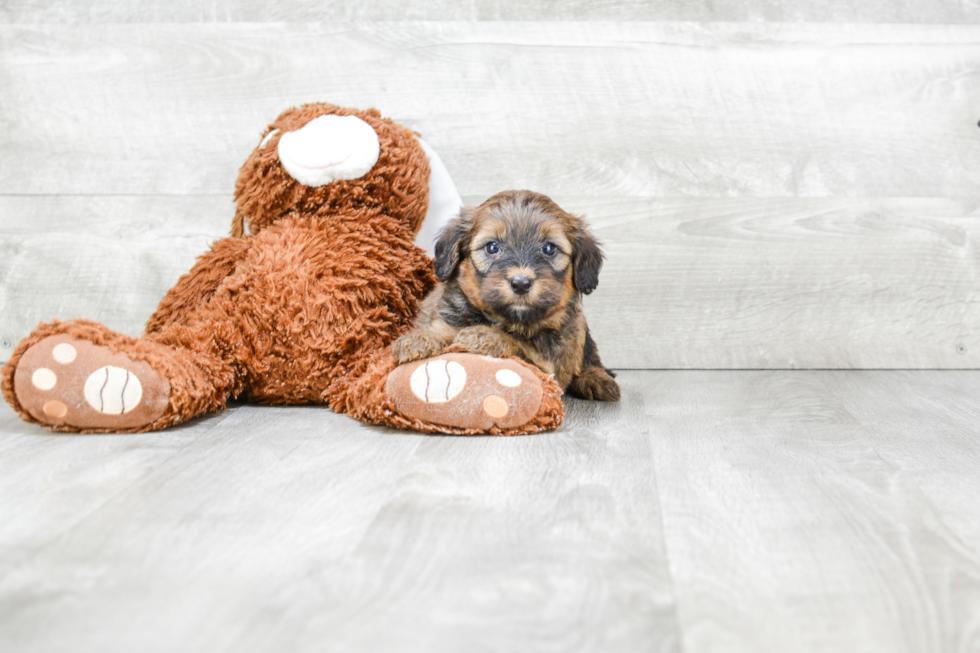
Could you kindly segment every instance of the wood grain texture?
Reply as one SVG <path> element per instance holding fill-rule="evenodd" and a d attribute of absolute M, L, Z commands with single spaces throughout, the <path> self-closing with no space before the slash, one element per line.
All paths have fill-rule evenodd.
<path fill-rule="evenodd" d="M 247 406 L 217 425 L 122 493 L 112 494 L 100 509 L 0 579 L 0 650 L 59 651 L 69 642 L 79 651 L 129 651 L 300 650 L 289 643 L 302 634 L 304 621 L 331 600 L 342 605 L 347 597 L 332 580 L 339 563 L 355 548 L 421 437 L 366 427 L 323 408 L 263 408 Z"/>
<path fill-rule="evenodd" d="M 340 637 L 351 651 L 678 651 L 672 590 L 666 568 L 650 445 L 646 435 L 639 389 L 632 389 L 618 406 L 570 400 L 565 424 L 558 433 L 518 438 L 426 438 L 419 446 L 346 567 L 357 571 L 356 584 L 345 583 L 349 599 L 341 609 L 321 610 L 309 625 L 308 643 Z"/>
<path fill-rule="evenodd" d="M 605 246 L 607 259 L 597 292 L 586 299 L 585 308 L 605 362 L 615 368 L 645 369 L 900 368 L 980 368 L 980 347 L 975 328 L 980 321 L 980 217 L 976 201 L 904 199 L 684 200 L 628 200 L 586 201 L 569 197 L 559 202 L 569 210 L 586 214 Z"/>
<path fill-rule="evenodd" d="M 667 541 L 667 552 L 677 598 L 679 627 L 684 651 L 973 651 L 980 631 L 980 545 L 950 524 L 969 523 L 973 532 L 980 516 L 976 501 L 952 503 L 924 486 L 944 487 L 955 496 L 965 497 L 977 483 L 946 475 L 943 462 L 955 447 L 970 451 L 970 462 L 976 470 L 975 428 L 966 427 L 958 411 L 976 412 L 976 392 L 971 392 L 965 410 L 952 402 L 921 401 L 916 422 L 880 418 L 887 413 L 906 414 L 903 402 L 923 391 L 935 398 L 937 388 L 966 378 L 974 391 L 980 381 L 978 372 L 833 372 L 666 372 L 622 374 L 623 384 L 643 386 Z M 898 461 L 880 447 L 887 439 L 906 449 L 907 460 Z M 867 423 L 850 412 L 856 407 L 873 419 Z M 829 390 L 843 379 L 839 392 Z M 838 396 L 850 395 L 846 406 Z"/>
<path fill-rule="evenodd" d="M 571 403 L 567 425 L 557 434 L 519 438 L 426 437 L 364 426 L 323 409 L 243 406 L 120 493 L 109 493 L 103 507 L 0 577 L 0 646 L 6 651 L 57 651 L 70 641 L 76 650 L 125 651 L 262 651 L 677 651 L 672 592 L 666 571 L 652 463 L 639 391 L 632 391 L 619 406 Z M 0 459 L 0 464 L 42 470 L 47 460 Z M 97 438 L 49 438 L 51 442 L 97 445 Z M 42 436 L 33 436 L 27 445 L 42 446 Z"/>
<path fill-rule="evenodd" d="M 139 336 L 146 321 L 165 293 L 208 247 L 212 241 L 229 233 L 234 208 L 230 196 L 161 196 L 0 196 L 0 361 L 6 361 L 19 340 L 27 335 L 39 322 L 82 317 L 97 320 L 128 335 Z"/>
<path fill-rule="evenodd" d="M 222 414 L 198 419 L 165 432 L 127 436 L 99 435 L 75 437 L 52 434 L 22 421 L 5 402 L 0 408 L 0 526 L 0 578 L 5 577 L 20 565 L 56 542 L 119 495 L 124 495 L 135 487 L 150 473 L 239 409 L 234 406 Z"/>
<path fill-rule="evenodd" d="M 7 0 L 0 9 L 0 22 L 158 22 L 266 22 L 320 20 L 392 21 L 399 20 L 450 20 L 569 21 L 598 20 L 739 21 L 913 23 L 980 23 L 980 5 L 974 0 L 873 0 L 857 3 L 846 0 L 829 0 L 825 2 L 788 2 L 784 0 L 728 0 L 724 2 L 705 0 L 605 0 L 601 2 L 586 0 L 545 0 L 529 3 L 512 0 L 429 0 L 425 2 L 394 2 L 390 0 L 284 0 L 275 3 L 223 0 L 172 0 L 166 3 L 129 3 L 110 0 Z"/>
<path fill-rule="evenodd" d="M 228 414 L 162 433 L 127 436 L 58 437 L 19 422 L 7 406 L 0 406 L 0 547 L 0 648 L 5 651 L 266 651 L 663 651 L 966 652 L 975 650 L 980 626 L 980 561 L 976 421 L 980 414 L 980 372 L 663 371 L 621 373 L 625 399 L 617 406 L 569 400 L 567 422 L 557 434 L 508 439 L 427 437 L 368 427 L 320 408 L 239 406 Z"/>
<path fill-rule="evenodd" d="M 841 403 L 865 428 L 876 452 L 898 468 L 906 479 L 917 486 L 928 499 L 935 529 L 945 537 L 962 542 L 967 551 L 980 552 L 980 505 L 976 500 L 980 493 L 980 437 L 977 426 L 980 421 L 980 375 L 971 371 L 941 373 L 896 372 L 826 373 L 820 379 Z M 893 399 L 887 403 L 876 400 L 882 394 Z"/>
<path fill-rule="evenodd" d="M 420 131 L 442 155 L 462 194 L 490 194 L 506 188 L 527 187 L 551 194 L 748 197 L 795 196 L 975 196 L 980 175 L 980 115 L 973 99 L 980 94 L 980 26 L 594 22 L 407 23 L 214 24 L 38 25 L 0 25 L 0 78 L 4 86 L 3 139 L 0 143 L 0 194 L 224 194 L 232 188 L 237 168 L 257 143 L 262 127 L 289 105 L 320 99 L 355 106 L 374 106 Z"/>
<path fill-rule="evenodd" d="M 586 215 L 605 248 L 607 259 L 597 292 L 586 298 L 586 312 L 605 364 L 621 369 L 862 368 L 968 368 L 980 366 L 980 343 L 973 327 L 980 322 L 980 210 L 975 200 L 911 199 L 633 199 L 553 195 L 566 210 Z M 232 212 L 230 197 L 189 196 L 53 197 L 0 197 L 0 240 L 7 256 L 0 257 L 0 361 L 41 320 L 89 317 L 136 336 L 161 297 L 212 240 L 226 235 Z M 477 204 L 486 196 L 466 196 L 466 203 Z"/>

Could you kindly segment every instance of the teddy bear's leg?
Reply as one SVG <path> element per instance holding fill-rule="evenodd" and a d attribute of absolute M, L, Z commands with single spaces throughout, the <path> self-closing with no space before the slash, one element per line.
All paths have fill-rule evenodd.
<path fill-rule="evenodd" d="M 347 404 L 336 408 L 364 421 L 425 432 L 467 435 L 482 434 L 508 435 L 527 434 L 557 429 L 563 419 L 562 392 L 554 378 L 515 358 L 495 358 L 466 353 L 445 353 L 439 356 L 398 366 L 388 348 L 378 354 L 365 374 L 347 390 Z"/>
<path fill-rule="evenodd" d="M 25 420 L 38 423 L 54 430 L 80 432 L 132 432 L 153 430 L 173 425 L 205 412 L 223 408 L 234 379 L 230 370 L 220 362 L 193 352 L 119 334 L 95 322 L 77 320 L 43 324 L 21 342 L 2 371 L 2 388 L 5 398 Z"/>

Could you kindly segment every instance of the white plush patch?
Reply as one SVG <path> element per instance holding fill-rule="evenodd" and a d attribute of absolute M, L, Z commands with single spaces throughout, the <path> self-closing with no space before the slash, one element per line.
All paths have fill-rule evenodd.
<path fill-rule="evenodd" d="M 278 154 L 283 167 L 295 180 L 304 185 L 314 187 L 322 186 L 337 180 L 356 179 L 368 173 L 380 157 L 380 144 L 377 134 L 369 124 L 354 116 L 325 115 L 312 120 L 299 130 L 283 134 L 278 145 Z"/>
<path fill-rule="evenodd" d="M 280 129 L 272 129 L 269 133 L 264 136 L 257 149 L 264 149 L 269 142 L 279 133 Z"/>
<path fill-rule="evenodd" d="M 429 204 L 426 216 L 415 241 L 419 247 L 426 250 L 429 255 L 434 257 L 435 242 L 439 234 L 452 219 L 458 216 L 462 205 L 462 201 L 446 167 L 437 153 L 420 137 L 418 140 L 429 160 L 431 173 L 429 183 Z"/>
<path fill-rule="evenodd" d="M 38 389 L 46 391 L 54 387 L 57 383 L 57 376 L 53 371 L 47 368 L 38 368 L 32 375 L 32 384 Z"/>
<path fill-rule="evenodd" d="M 52 357 L 58 362 L 62 364 L 69 364 L 74 361 L 77 355 L 77 351 L 70 343 L 61 343 L 54 347 L 52 351 Z"/>
<path fill-rule="evenodd" d="M 101 413 L 119 415 L 130 411 L 137 407 L 142 397 L 142 389 L 141 384 L 136 376 L 127 370 L 113 366 L 105 366 L 92 373 L 88 378 L 84 386 L 84 395 L 86 400 L 92 408 Z"/>
<path fill-rule="evenodd" d="M 466 380 L 466 372 L 464 367 L 455 361 L 436 359 L 419 366 L 413 373 L 410 379 L 410 386 L 414 394 L 420 399 L 429 403 L 440 403 L 448 401 L 453 398 L 461 392 Z"/>
<path fill-rule="evenodd" d="M 516 387 L 521 384 L 522 380 L 519 374 L 513 370 L 505 369 L 499 369 L 495 376 L 497 382 L 506 387 Z"/>

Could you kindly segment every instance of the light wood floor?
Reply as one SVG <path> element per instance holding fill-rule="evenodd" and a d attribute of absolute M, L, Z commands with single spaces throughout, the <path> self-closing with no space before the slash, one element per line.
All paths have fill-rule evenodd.
<path fill-rule="evenodd" d="M 427 437 L 365 426 L 321 408 L 241 406 L 166 432 L 123 436 L 58 436 L 23 423 L 4 405 L 0 416 L 0 651 L 284 651 L 553 652 L 712 651 L 978 651 L 980 643 L 980 372 L 634 371 L 620 374 L 626 396 L 619 406 L 569 400 L 567 424 L 556 434 L 508 439 Z"/>

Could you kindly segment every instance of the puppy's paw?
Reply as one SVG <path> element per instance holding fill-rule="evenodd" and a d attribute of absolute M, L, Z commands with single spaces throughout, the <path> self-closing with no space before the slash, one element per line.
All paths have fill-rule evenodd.
<path fill-rule="evenodd" d="M 598 367 L 591 367 L 583 370 L 581 374 L 573 378 L 568 388 L 568 392 L 573 395 L 588 400 L 616 402 L 620 400 L 621 393 L 618 384 L 614 379 L 605 369 Z"/>
<path fill-rule="evenodd" d="M 453 351 L 470 353 L 493 357 L 520 356 L 520 352 L 515 350 L 506 339 L 495 329 L 485 326 L 466 327 L 458 332 L 451 347 Z"/>
<path fill-rule="evenodd" d="M 395 341 L 392 347 L 392 352 L 395 359 L 400 364 L 432 357 L 442 353 L 444 344 L 427 331 L 417 330 L 412 330 Z"/>

